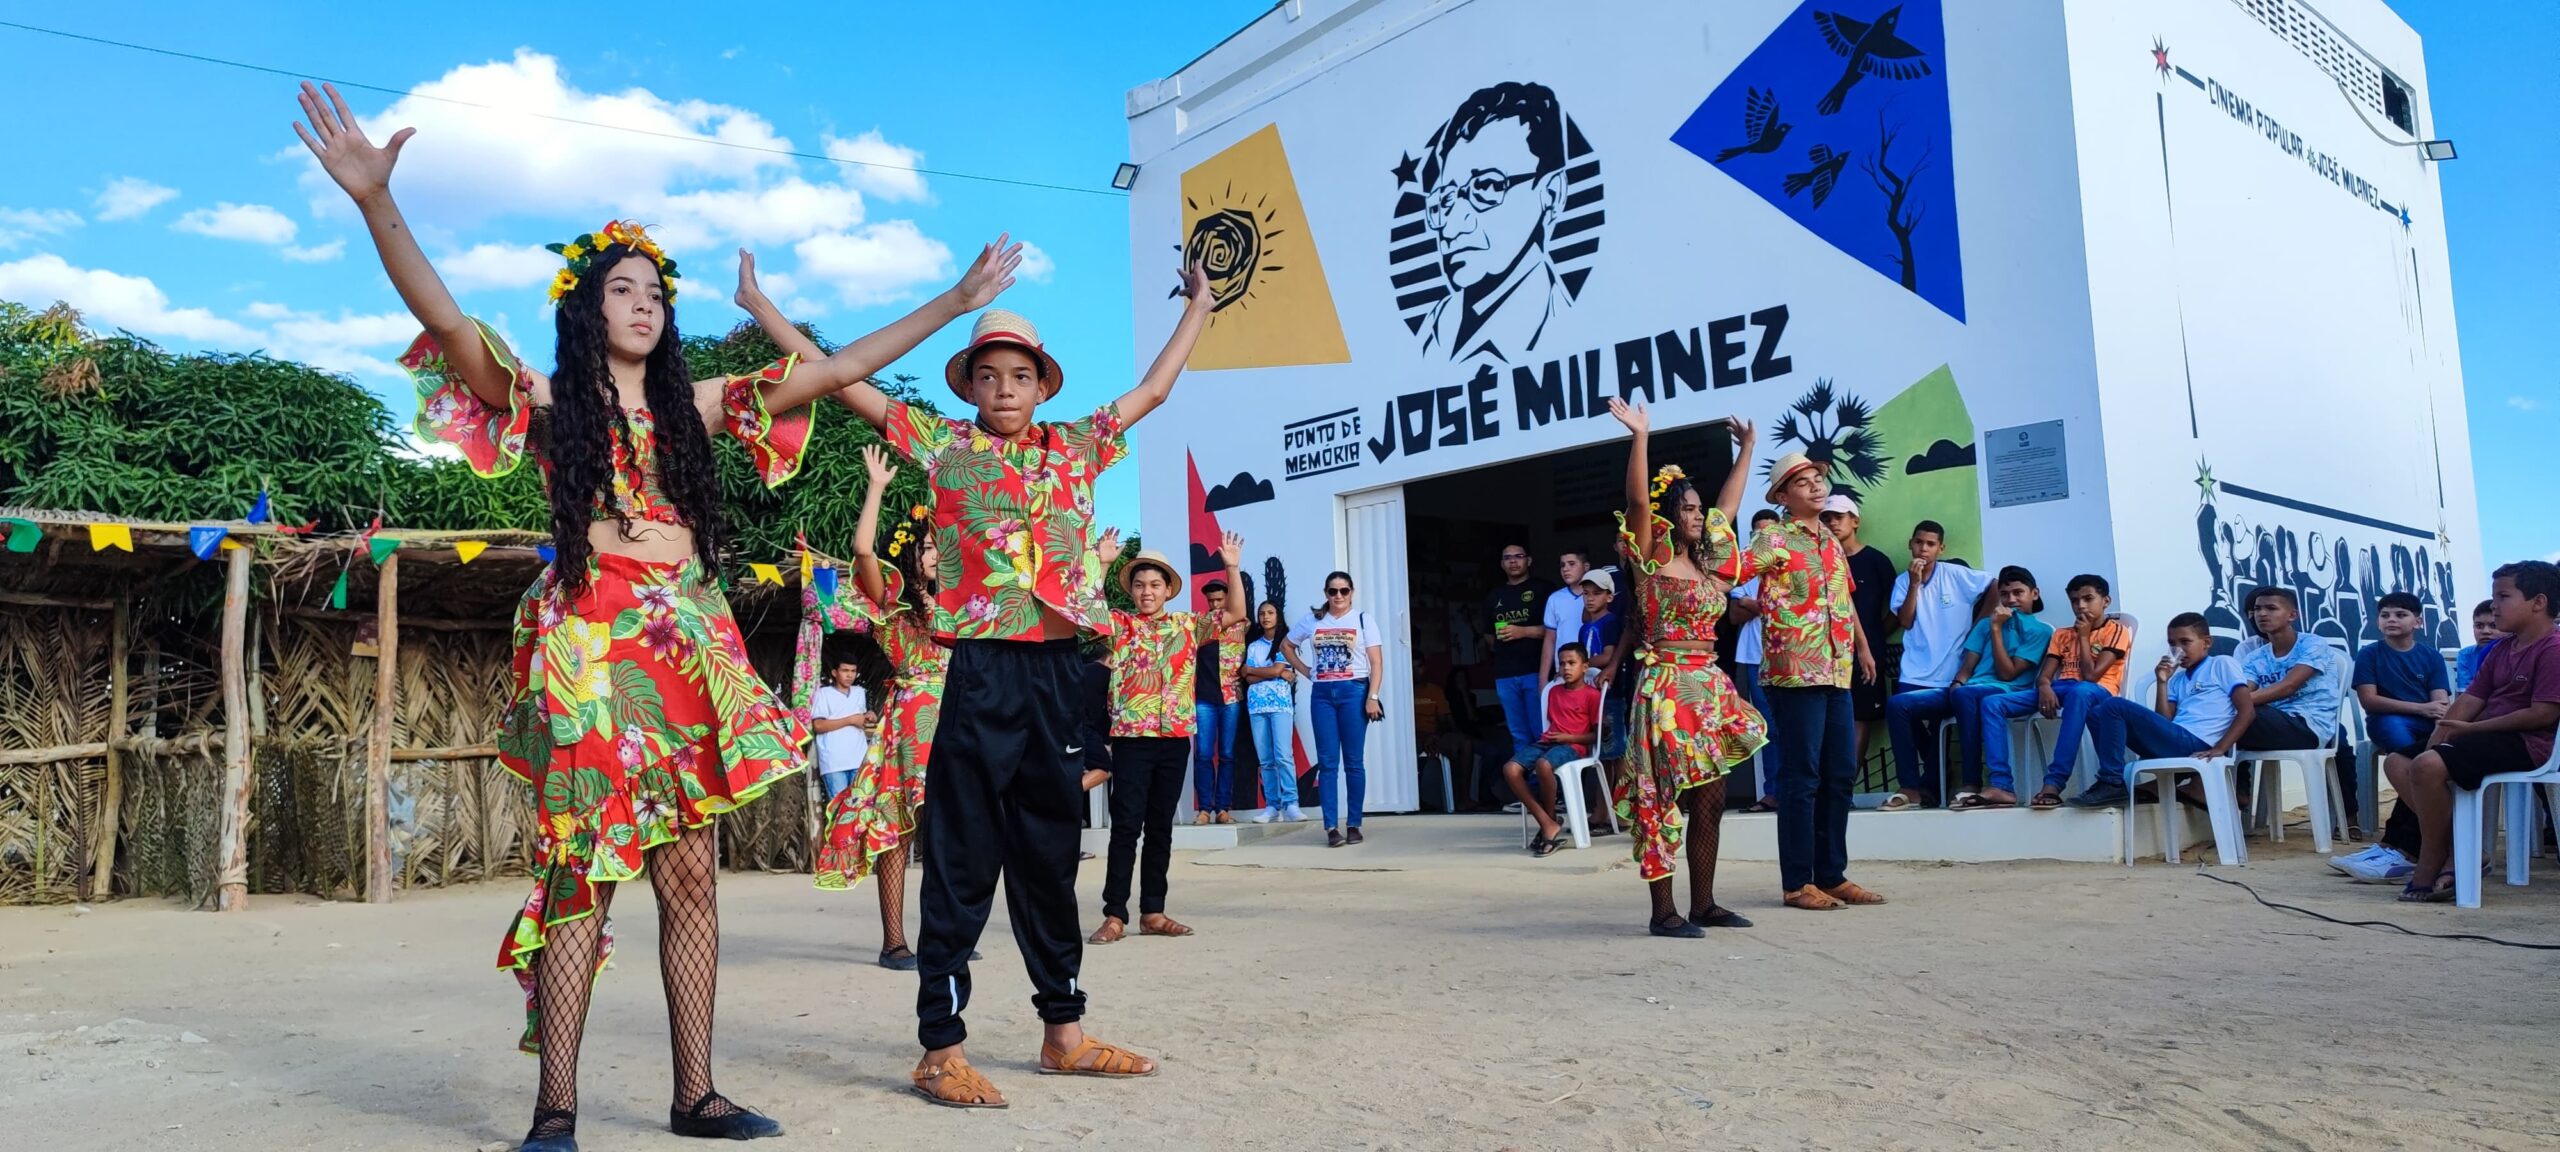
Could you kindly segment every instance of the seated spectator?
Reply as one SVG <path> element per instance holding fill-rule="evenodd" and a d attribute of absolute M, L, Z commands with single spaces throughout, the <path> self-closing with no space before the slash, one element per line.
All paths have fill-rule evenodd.
<path fill-rule="evenodd" d="M 2123 659 L 2134 642 L 2130 627 L 2109 615 L 2111 595 L 2104 577 L 2082 573 L 2067 584 L 2074 612 L 2073 626 L 2055 632 L 2042 660 L 2033 694 L 2015 693 L 1986 699 L 1982 705 L 1983 748 L 1988 780 L 1977 807 L 2014 807 L 2018 800 L 2012 788 L 2005 723 L 2030 711 L 2061 720 L 2054 742 L 2054 753 L 2031 807 L 2045 811 L 2062 806 L 2062 790 L 2075 766 L 2090 711 L 2108 697 L 2120 695 L 2124 678 Z"/>
<path fill-rule="evenodd" d="M 1505 780 L 1536 824 L 1527 849 L 1537 857 L 1550 856 L 1560 848 L 1565 835 L 1553 814 L 1559 796 L 1554 766 L 1589 756 L 1602 703 L 1599 690 L 1584 681 L 1589 667 L 1587 654 L 1578 642 L 1569 642 L 1556 649 L 1559 678 L 1546 696 L 1547 727 L 1537 744 L 1520 750 L 1502 768 Z"/>
<path fill-rule="evenodd" d="M 1993 585 L 1993 576 L 1956 563 L 1942 562 L 1943 528 L 1937 521 L 1924 520 L 1914 527 L 1909 543 L 1910 569 L 1896 578 L 1889 598 L 1894 624 L 1902 630 L 1903 645 L 1894 693 L 1886 702 L 1884 718 L 1904 789 L 1901 804 L 1887 800 L 1888 811 L 1935 805 L 1934 792 L 1920 789 L 1915 782 L 1940 780 L 1938 724 L 1951 716 L 1951 690 L 1967 674 L 1961 670 L 1965 637 L 1983 613 L 1983 593 Z"/>
<path fill-rule="evenodd" d="M 2202 614 L 2190 612 L 2172 618 L 2166 632 L 2170 652 L 2158 664 L 2153 702 L 2149 708 L 2118 695 L 2099 701 L 2091 713 L 2089 728 L 2099 765 L 2097 780 L 2067 802 L 2078 808 L 2123 806 L 2129 798 L 2125 776 L 2128 760 L 2191 757 L 2211 760 L 2227 757 L 2250 726 L 2255 712 L 2253 687 L 2236 658 L 2211 654 L 2211 629 Z M 2200 783 L 2191 777 L 2183 779 L 2178 790 L 2180 802 L 2199 808 L 2206 806 Z M 2156 799 L 2147 782 L 2138 794 L 2144 802 Z"/>
<path fill-rule="evenodd" d="M 1961 811 L 1987 806 L 1980 792 L 1987 746 L 1995 741 L 2005 751 L 2009 742 L 2005 718 L 1996 732 L 1985 728 L 1986 704 L 1992 700 L 2014 695 L 2031 708 L 2037 676 L 2055 631 L 2036 617 L 2045 608 L 2031 571 L 2013 564 L 2000 570 L 1993 606 L 1969 634 L 1963 647 L 1966 675 L 1949 691 L 1945 705 L 1958 725 L 1960 754 L 1960 790 L 1948 808 Z"/>
<path fill-rule="evenodd" d="M 1589 569 L 1578 587 L 1584 599 L 1584 612 L 1574 637 L 1591 656 L 1585 678 L 1602 692 L 1602 719 L 1599 734 L 1600 755 L 1608 774 L 1594 782 L 1599 792 L 1598 804 L 1609 804 L 1610 782 L 1617 778 L 1627 751 L 1629 721 L 1639 663 L 1629 658 L 1634 644 L 1625 641 L 1625 616 L 1614 605 L 1618 567 L 1606 566 Z M 1593 833 L 1603 833 L 1608 826 L 1594 807 Z"/>
<path fill-rule="evenodd" d="M 2337 725 L 2343 688 L 2335 654 L 2326 641 L 2297 631 L 2297 598 L 2289 588 L 2269 585 L 2253 590 L 2247 600 L 2251 621 L 2266 643 L 2246 649 L 2239 659 L 2255 686 L 2256 717 L 2238 747 L 2254 751 L 2314 749 L 2330 747 Z"/>
<path fill-rule="evenodd" d="M 2384 761 L 2384 770 L 2420 823 L 2421 847 L 2412 876 L 2399 898 L 2407 902 L 2440 902 L 2454 899 L 2455 876 L 2449 865 L 2452 843 L 2451 787 L 2477 790 L 2488 775 L 2534 769 L 2552 760 L 2555 725 L 2560 725 L 2560 639 L 2555 639 L 2553 611 L 2560 602 L 2560 566 L 2528 560 L 2503 566 L 2494 573 L 2492 601 L 2498 627 L 2508 635 L 2482 661 L 2478 676 L 2437 723 L 2418 756 L 2394 755 Z"/>
<path fill-rule="evenodd" d="M 2385 639 L 2365 646 L 2355 659 L 2351 684 L 2367 716 L 2367 731 L 2378 757 L 2422 752 L 2424 738 L 2450 706 L 2452 687 L 2439 652 L 2415 642 L 2423 605 L 2408 592 L 2392 592 L 2380 598 L 2376 624 Z M 2364 851 L 2330 859 L 2332 868 L 2361 883 L 2405 882 L 2413 872 L 2419 837 L 2415 817 L 2404 800 L 2397 802 L 2379 842 Z M 2359 838 L 2361 830 L 2353 825 L 2354 814 L 2359 812 L 2351 773 L 2340 773 L 2344 805 L 2350 816 L 2349 838 Z M 2481 624 L 2475 613 L 2475 636 Z"/>
<path fill-rule="evenodd" d="M 2505 635 L 2497 627 L 2493 602 L 2484 600 L 2476 606 L 2472 615 L 2473 644 L 2460 650 L 2457 656 L 2452 681 L 2453 691 L 2458 693 L 2467 689 L 2476 675 L 2482 659 L 2490 647 Z"/>

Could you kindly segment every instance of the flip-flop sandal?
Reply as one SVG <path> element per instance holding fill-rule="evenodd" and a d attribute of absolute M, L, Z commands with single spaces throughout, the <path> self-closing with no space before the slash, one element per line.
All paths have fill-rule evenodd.
<path fill-rule="evenodd" d="M 2049 789 L 2037 793 L 2032 799 L 2029 806 L 2032 810 L 2043 811 L 2055 810 L 2064 806 L 2064 801 L 2060 794 Z"/>
<path fill-rule="evenodd" d="M 1064 1052 L 1044 1042 L 1039 1073 L 1043 1075 L 1129 1079 L 1153 1076 L 1157 1069 L 1135 1053 L 1095 1039 L 1088 1034 L 1073 1050 Z M 1086 1053 L 1097 1053 L 1089 1065 L 1085 1061 Z"/>
<path fill-rule="evenodd" d="M 1155 917 L 1156 925 L 1151 927 L 1143 916 L 1139 923 L 1139 934 L 1143 936 L 1153 936 L 1173 938 L 1186 937 L 1194 934 L 1194 929 L 1160 913 Z"/>
<path fill-rule="evenodd" d="M 1002 1109 L 1010 1106 L 986 1078 L 962 1058 L 955 1057 L 941 1065 L 920 1067 L 911 1073 L 911 1090 L 929 1101 L 945 1107 L 977 1109 Z"/>
<path fill-rule="evenodd" d="M 1536 845 L 1532 848 L 1531 853 L 1534 857 L 1543 858 L 1551 856 L 1562 848 L 1562 838 L 1538 838 Z"/>
<path fill-rule="evenodd" d="M 2401 902 L 2418 903 L 2440 903 L 2454 901 L 2456 894 L 2455 886 L 2456 874 L 2450 870 L 2445 870 L 2438 877 L 2434 887 L 2427 889 L 2417 888 L 2414 883 L 2407 885 L 2397 899 Z"/>
<path fill-rule="evenodd" d="M 1764 797 L 1743 810 L 1754 813 L 1775 813 L 1778 809 L 1778 805 L 1775 800 Z"/>
<path fill-rule="evenodd" d="M 2002 801 L 1990 799 L 1978 794 L 1965 794 L 1950 806 L 1951 810 L 1965 812 L 2016 808 L 2019 804 L 2014 799 Z"/>
<path fill-rule="evenodd" d="M 1906 792 L 1897 792 L 1885 800 L 1880 807 L 1879 811 L 1890 812 L 1917 811 L 1930 806 L 1925 799 Z"/>

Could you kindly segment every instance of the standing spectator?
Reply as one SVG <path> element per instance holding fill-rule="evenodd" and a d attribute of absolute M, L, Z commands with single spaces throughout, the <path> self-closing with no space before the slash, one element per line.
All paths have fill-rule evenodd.
<path fill-rule="evenodd" d="M 2494 602 L 2484 600 L 2476 606 L 2472 615 L 2472 628 L 2473 644 L 2460 650 L 2458 654 L 2453 675 L 2453 690 L 2458 693 L 2467 690 L 2488 650 L 2505 635 L 2497 628 Z"/>
<path fill-rule="evenodd" d="M 1778 839 L 1784 904 L 1811 911 L 1885 903 L 1885 898 L 1847 879 L 1846 834 L 1857 770 L 1850 692 L 1853 676 L 1874 679 L 1876 659 L 1851 602 L 1848 560 L 1837 537 L 1817 521 L 1829 495 L 1828 469 L 1799 453 L 1790 453 L 1771 463 L 1766 500 L 1783 508 L 1787 517 L 1759 531 L 1738 566 L 1741 576 L 1761 576 L 1765 627 L 1764 677 L 1780 749 Z"/>
<path fill-rule="evenodd" d="M 2399 898 L 2407 902 L 2440 902 L 2454 899 L 2455 875 L 2449 866 L 2452 834 L 2452 788 L 2477 790 L 2488 775 L 2531 770 L 2552 760 L 2556 724 L 2560 724 L 2560 639 L 2555 639 L 2553 609 L 2560 604 L 2560 569 L 2548 562 L 2528 561 L 2505 565 L 2494 572 L 2492 596 L 2497 626 L 2508 635 L 2482 661 L 2479 674 L 2426 738 L 2427 750 L 2416 756 L 2391 756 L 2384 768 L 2403 800 L 2415 811 L 2421 830 L 2421 849 L 2412 878 Z M 2418 877 L 2431 879 L 2421 888 Z"/>
<path fill-rule="evenodd" d="M 1851 580 L 1851 597 L 1866 645 L 1876 664 L 1874 672 L 1860 672 L 1852 691 L 1857 763 L 1862 768 L 1867 758 L 1875 729 L 1882 719 L 1890 692 L 1885 679 L 1887 650 L 1884 643 L 1897 624 L 1890 603 L 1898 575 L 1889 557 L 1880 549 L 1865 545 L 1859 537 L 1860 513 L 1854 498 L 1846 494 L 1832 494 L 1825 503 L 1820 522 L 1836 536 L 1846 556 Z"/>
<path fill-rule="evenodd" d="M 1539 671 L 1541 684 L 1555 678 L 1555 651 L 1560 645 L 1574 641 L 1584 614 L 1584 600 L 1581 586 L 1585 575 L 1591 568 L 1588 554 L 1580 548 L 1568 548 L 1561 553 L 1559 560 L 1560 585 L 1548 597 L 1542 610 L 1542 624 L 1546 632 Z"/>
<path fill-rule="evenodd" d="M 1778 734 L 1760 674 L 1765 651 L 1759 597 L 1760 579 L 1755 576 L 1736 586 L 1729 594 L 1727 614 L 1738 622 L 1731 659 L 1737 693 L 1764 719 L 1768 740 L 1752 757 L 1754 802 L 1744 811 L 1773 814 L 1778 808 L 1774 782 Z M 1751 515 L 1749 539 L 1780 518 L 1774 510 L 1763 508 Z"/>
<path fill-rule="evenodd" d="M 1894 580 L 1889 604 L 1904 639 L 1892 697 L 1887 700 L 1885 719 L 1907 808 L 1925 799 L 1933 806 L 1935 793 L 1915 791 L 1917 780 L 1941 780 L 1939 722 L 1952 716 L 1952 690 L 1959 681 L 1965 640 L 1979 614 L 1980 602 L 1993 583 L 1991 574 L 1939 559 L 1944 547 L 1944 528 L 1935 520 L 1921 520 L 1909 539 L 1910 568 Z"/>
<path fill-rule="evenodd" d="M 1311 718 L 1319 769 L 1321 811 L 1329 848 L 1363 843 L 1361 825 L 1365 795 L 1365 738 L 1367 723 L 1383 718 L 1377 676 L 1384 671 L 1383 636 L 1366 613 L 1354 608 L 1355 585 L 1348 572 L 1334 571 L 1323 581 L 1325 603 L 1295 625 L 1288 636 L 1291 661 L 1311 683 Z"/>
<path fill-rule="evenodd" d="M 1501 561 L 1506 580 L 1488 595 L 1488 616 L 1494 635 L 1493 658 L 1496 689 L 1513 747 L 1513 759 L 1537 746 L 1544 726 L 1539 705 L 1547 646 L 1545 618 L 1547 600 L 1555 590 L 1546 581 L 1531 574 L 1532 557 L 1525 545 L 1511 544 L 1502 548 Z"/>
<path fill-rule="evenodd" d="M 1228 611 L 1228 584 L 1213 580 L 1202 587 L 1209 615 L 1227 621 L 1215 640 L 1201 644 L 1196 655 L 1195 688 L 1196 725 L 1193 746 L 1195 824 L 1233 823 L 1233 750 L 1238 734 L 1242 690 L 1240 674 L 1246 625 L 1240 606 L 1233 614 Z"/>
<path fill-rule="evenodd" d="M 2042 659 L 2032 699 L 2015 693 L 1986 699 L 1982 705 L 1983 752 L 1988 780 L 1973 808 L 2015 807 L 2006 723 L 2031 711 L 2059 721 L 2053 753 L 2031 807 L 2048 811 L 2063 805 L 2062 789 L 2075 769 L 2090 711 L 2107 697 L 2121 695 L 2125 674 L 2123 660 L 2135 641 L 2130 627 L 2110 615 L 2111 597 L 2107 581 L 2094 574 L 2080 574 L 2066 584 L 2075 616 L 2071 626 L 2054 632 Z M 2113 796 L 2095 788 L 2082 798 L 2090 807 L 2124 803 L 2120 785 Z"/>
<path fill-rule="evenodd" d="M 1295 667 L 1288 662 L 1282 606 L 1267 600 L 1257 610 L 1256 619 L 1247 634 L 1241 674 L 1253 744 L 1256 750 L 1265 809 L 1253 819 L 1255 823 L 1305 820 L 1298 805 L 1296 773 L 1293 756 Z"/>
<path fill-rule="evenodd" d="M 865 690 L 857 683 L 858 668 L 851 658 L 840 658 L 829 670 L 829 681 L 814 691 L 810 706 L 816 749 L 815 764 L 825 801 L 831 801 L 850 786 L 865 757 L 868 744 L 865 729 L 873 720 L 867 712 Z"/>

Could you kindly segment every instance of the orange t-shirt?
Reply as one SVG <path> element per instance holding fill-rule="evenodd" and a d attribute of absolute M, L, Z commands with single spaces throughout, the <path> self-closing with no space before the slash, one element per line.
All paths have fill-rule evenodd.
<path fill-rule="evenodd" d="M 2091 650 L 2115 652 L 2116 660 L 2099 679 L 2099 684 L 2112 694 L 2121 695 L 2125 677 L 2125 658 L 2134 639 L 2131 631 L 2121 620 L 2110 618 L 2089 633 L 2084 648 L 2083 635 L 2076 623 L 2054 630 L 2046 655 L 2059 660 L 2059 665 L 2053 679 L 2058 682 L 2081 679 L 2080 668 Z"/>

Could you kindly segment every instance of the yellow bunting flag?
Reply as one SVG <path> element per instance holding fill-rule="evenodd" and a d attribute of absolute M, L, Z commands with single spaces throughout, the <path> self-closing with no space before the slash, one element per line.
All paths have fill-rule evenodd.
<path fill-rule="evenodd" d="M 750 568 L 758 584 L 780 586 L 784 582 L 778 566 L 770 563 L 758 563 L 750 562 Z"/>
<path fill-rule="evenodd" d="M 122 523 L 93 523 L 88 526 L 89 538 L 93 551 L 101 552 L 111 548 L 119 549 L 129 553 L 133 551 L 130 526 Z"/>
<path fill-rule="evenodd" d="M 244 547 L 242 543 L 236 540 L 225 538 L 220 545 L 220 549 L 225 552 L 234 551 L 238 550 Z"/>
<path fill-rule="evenodd" d="M 467 564 L 478 558 L 488 546 L 487 542 L 472 540 L 459 540 L 454 543 L 454 549 L 460 563 Z"/>
<path fill-rule="evenodd" d="M 802 586 L 806 587 L 812 583 L 814 578 L 815 560 L 814 553 L 803 546 L 800 552 L 800 579 Z"/>

